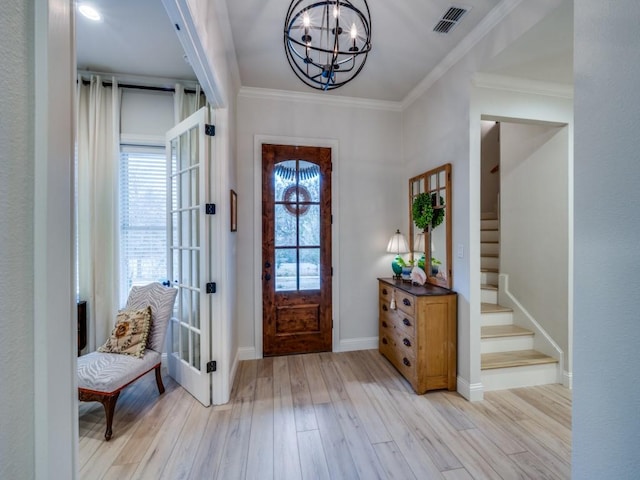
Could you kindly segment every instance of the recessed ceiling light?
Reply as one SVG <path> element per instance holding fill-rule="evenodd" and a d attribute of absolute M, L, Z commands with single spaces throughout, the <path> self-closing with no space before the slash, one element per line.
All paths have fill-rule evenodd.
<path fill-rule="evenodd" d="M 84 16 L 89 19 L 95 21 L 101 21 L 102 17 L 99 11 L 90 5 L 86 4 L 82 4 L 78 6 L 79 12 Z"/>

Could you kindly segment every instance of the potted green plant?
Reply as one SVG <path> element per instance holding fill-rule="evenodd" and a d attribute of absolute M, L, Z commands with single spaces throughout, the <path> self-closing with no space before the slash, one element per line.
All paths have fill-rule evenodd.
<path fill-rule="evenodd" d="M 402 270 L 402 280 L 406 280 L 410 279 L 411 270 L 412 270 L 414 265 L 417 261 L 413 259 L 408 260 L 404 260 L 402 257 L 398 257 L 397 263 L 401 266 Z"/>
<path fill-rule="evenodd" d="M 437 259 L 435 257 L 431 257 L 431 272 L 432 276 L 436 276 L 439 272 L 439 265 L 441 265 L 441 262 Z"/>

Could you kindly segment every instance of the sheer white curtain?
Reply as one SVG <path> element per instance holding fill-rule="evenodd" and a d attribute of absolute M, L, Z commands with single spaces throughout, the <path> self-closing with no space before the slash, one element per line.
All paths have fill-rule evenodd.
<path fill-rule="evenodd" d="M 105 342 L 113 326 L 118 307 L 117 301 L 118 257 L 118 172 L 120 105 L 121 92 L 114 77 L 107 79 L 113 86 L 103 86 L 103 77 L 91 76 L 88 85 L 84 85 L 80 77 L 77 87 L 77 241 L 79 299 L 87 301 L 88 341 L 88 350 L 92 351 Z"/>
<path fill-rule="evenodd" d="M 189 116 L 197 111 L 205 105 L 204 95 L 201 95 L 201 87 L 197 85 L 194 93 L 185 93 L 183 85 L 178 83 L 175 85 L 174 102 L 174 124 L 177 124 Z"/>

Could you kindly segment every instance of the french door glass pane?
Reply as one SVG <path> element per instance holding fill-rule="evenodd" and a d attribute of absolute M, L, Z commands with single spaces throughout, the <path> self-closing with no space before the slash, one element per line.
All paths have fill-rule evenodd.
<path fill-rule="evenodd" d="M 296 290 L 298 281 L 297 260 L 297 249 L 292 248 L 290 249 L 277 249 L 275 253 L 276 258 L 275 265 L 276 279 L 275 286 L 276 291 L 287 291 Z"/>
<path fill-rule="evenodd" d="M 300 237 L 299 242 L 300 246 L 320 246 L 320 209 L 319 205 L 302 205 L 301 211 L 305 210 L 305 213 L 299 216 Z"/>
<path fill-rule="evenodd" d="M 320 178 L 318 165 L 305 161 L 299 161 L 299 184 L 301 192 L 302 192 L 300 202 L 320 202 Z"/>
<path fill-rule="evenodd" d="M 306 248 L 304 249 L 300 249 L 300 283 L 299 290 L 315 290 L 320 289 L 320 248 Z"/>
<path fill-rule="evenodd" d="M 292 208 L 290 204 L 285 205 L 275 205 L 275 247 L 290 246 L 296 246 L 297 242 L 297 225 L 296 216 L 291 214 L 286 207 Z"/>

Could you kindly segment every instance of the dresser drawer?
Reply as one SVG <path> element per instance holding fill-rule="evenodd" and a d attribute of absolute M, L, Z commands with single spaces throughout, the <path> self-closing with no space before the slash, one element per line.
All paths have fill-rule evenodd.
<path fill-rule="evenodd" d="M 412 337 L 416 337 L 416 328 L 415 321 L 414 317 L 400 310 L 396 310 L 394 313 L 394 324 L 397 329 L 407 335 Z"/>
<path fill-rule="evenodd" d="M 392 297 L 392 293 L 394 290 L 394 288 L 388 285 L 380 283 L 379 286 L 379 298 L 381 299 L 385 299 L 389 302 L 390 302 Z"/>
<path fill-rule="evenodd" d="M 395 294 L 396 308 L 402 311 L 411 316 L 414 316 L 415 312 L 415 297 L 400 290 L 396 289 Z"/>

